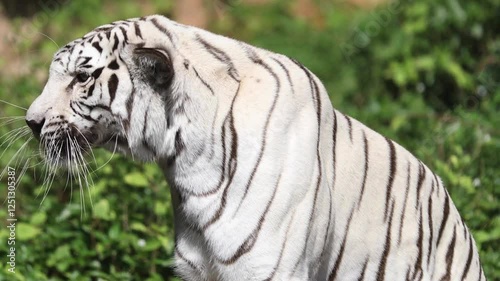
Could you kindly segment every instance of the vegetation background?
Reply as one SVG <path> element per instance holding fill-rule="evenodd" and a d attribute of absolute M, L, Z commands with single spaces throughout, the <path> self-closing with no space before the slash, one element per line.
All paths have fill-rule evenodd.
<path fill-rule="evenodd" d="M 188 1 L 158 0 L 150 1 L 54 0 L 43 1 L 1 1 L 0 12 L 0 70 L 0 99 L 26 108 L 41 91 L 53 53 L 61 46 L 98 26 L 115 20 L 155 13 L 166 15 L 185 23 L 191 23 L 298 59 L 320 77 L 328 89 L 334 106 L 403 145 L 441 176 L 479 246 L 485 272 L 489 280 L 500 280 L 500 175 L 499 171 L 500 145 L 500 79 L 500 0 L 467 1 L 463 0 L 400 0 L 378 3 L 361 0 L 317 1 L 302 0 L 290 1 L 240 0 Z M 44 179 L 53 172 L 44 168 L 37 156 L 37 144 L 33 140 L 23 147 L 29 136 L 22 131 L 24 110 L 0 102 L 0 168 L 15 166 L 19 180 L 16 196 L 17 236 L 16 249 L 16 274 L 7 273 L 7 230 L 6 177 L 0 181 L 0 280 L 176 280 L 172 273 L 173 231 L 168 187 L 158 169 L 152 164 L 139 164 L 104 151 L 95 151 L 96 163 L 91 164 L 91 188 L 83 181 L 81 190 L 77 180 L 62 173 L 54 176 L 50 191 L 43 186 Z M 23 176 L 23 167 L 29 167 Z"/>

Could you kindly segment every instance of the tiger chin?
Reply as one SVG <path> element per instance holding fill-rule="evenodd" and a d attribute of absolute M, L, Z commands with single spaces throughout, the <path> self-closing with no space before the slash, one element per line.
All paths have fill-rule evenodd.
<path fill-rule="evenodd" d="M 98 28 L 61 48 L 53 58 L 48 81 L 40 96 L 31 104 L 26 116 L 27 123 L 43 145 L 47 161 L 55 165 L 73 165 L 85 151 L 98 147 L 121 151 L 137 160 L 158 162 L 171 188 L 175 218 L 175 266 L 178 276 L 189 280 L 485 280 L 475 243 L 439 178 L 421 162 L 399 145 L 334 109 L 323 85 L 313 73 L 293 59 L 155 15 L 115 22 Z"/>

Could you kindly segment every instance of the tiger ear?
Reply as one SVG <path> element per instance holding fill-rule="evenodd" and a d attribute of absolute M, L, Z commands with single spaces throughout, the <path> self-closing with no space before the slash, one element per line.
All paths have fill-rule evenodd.
<path fill-rule="evenodd" d="M 149 48 L 135 48 L 133 52 L 133 60 L 139 76 L 143 80 L 155 89 L 161 89 L 165 90 L 170 84 L 174 75 L 173 65 L 169 57 L 164 52 L 157 49 Z"/>

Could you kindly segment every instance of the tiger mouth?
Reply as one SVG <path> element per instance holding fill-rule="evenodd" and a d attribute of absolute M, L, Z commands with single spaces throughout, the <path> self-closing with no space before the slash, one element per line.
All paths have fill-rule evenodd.
<path fill-rule="evenodd" d="M 118 135 L 108 136 L 104 136 L 97 133 L 89 132 L 82 132 L 74 127 L 70 126 L 69 128 L 61 129 L 51 132 L 44 133 L 41 137 L 40 142 L 45 160 L 52 166 L 63 168 L 68 168 L 76 166 L 81 166 L 87 163 L 85 160 L 87 156 L 92 155 L 92 151 L 94 148 L 103 147 L 108 149 L 114 151 L 119 147 L 128 147 L 128 142 L 126 137 Z"/>
<path fill-rule="evenodd" d="M 61 167 L 80 166 L 86 163 L 85 159 L 91 152 L 92 148 L 99 144 L 99 138 L 97 134 L 89 132 L 80 132 L 77 128 L 70 126 L 71 127 L 44 133 L 41 137 L 40 141 L 45 160 L 52 166 Z"/>
<path fill-rule="evenodd" d="M 45 158 L 47 162 L 54 166 L 61 167 L 75 165 L 79 165 L 85 163 L 84 159 L 91 151 L 92 145 L 81 138 L 74 138 L 67 136 L 62 137 L 45 139 L 42 138 L 42 145 L 44 153 Z"/>

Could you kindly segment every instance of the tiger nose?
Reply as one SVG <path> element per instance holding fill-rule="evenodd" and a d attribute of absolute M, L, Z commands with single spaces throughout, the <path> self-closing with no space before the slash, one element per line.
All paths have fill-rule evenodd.
<path fill-rule="evenodd" d="M 37 139 L 41 139 L 40 138 L 41 131 L 45 122 L 45 119 L 40 120 L 42 121 L 36 120 L 30 120 L 26 119 L 26 122 L 27 124 L 31 129 L 34 135 Z"/>

